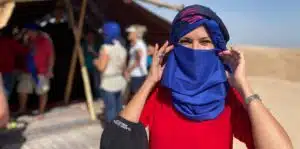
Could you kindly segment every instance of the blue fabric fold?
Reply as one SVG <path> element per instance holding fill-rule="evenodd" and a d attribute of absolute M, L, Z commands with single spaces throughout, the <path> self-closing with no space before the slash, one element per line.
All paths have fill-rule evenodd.
<path fill-rule="evenodd" d="M 228 88 L 227 78 L 225 73 L 225 69 L 220 59 L 217 55 L 218 49 L 206 50 L 196 49 L 198 50 L 190 49 L 180 45 L 176 45 L 176 46 L 169 55 L 164 72 L 162 77 L 161 84 L 166 87 L 171 89 L 172 93 L 172 102 L 176 110 L 182 114 L 186 117 L 193 120 L 198 120 L 200 121 L 214 119 L 223 111 Z"/>

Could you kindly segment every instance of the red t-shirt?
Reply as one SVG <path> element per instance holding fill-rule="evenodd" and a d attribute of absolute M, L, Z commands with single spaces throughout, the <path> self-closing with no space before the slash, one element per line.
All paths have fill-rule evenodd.
<path fill-rule="evenodd" d="M 18 59 L 18 58 L 26 56 L 28 52 L 28 49 L 23 46 L 15 40 L 11 38 L 7 37 L 0 37 L 0 72 L 5 73 L 9 73 L 14 72 L 12 71 L 16 69 L 16 63 Z"/>
<path fill-rule="evenodd" d="M 243 106 L 241 97 L 235 89 L 231 88 L 229 91 L 226 100 L 225 109 L 216 119 L 200 122 L 188 120 L 175 110 L 171 102 L 171 93 L 169 89 L 161 87 L 157 87 L 153 92 L 149 99 L 147 100 L 140 118 L 140 122 L 146 126 L 144 127 L 149 127 L 149 141 L 150 149 L 232 149 L 233 143 L 233 136 L 245 143 L 249 149 L 253 149 L 254 147 L 249 118 L 247 113 Z"/>
<path fill-rule="evenodd" d="M 38 74 L 47 74 L 49 70 L 50 64 L 50 59 L 53 55 L 53 45 L 51 40 L 45 35 L 40 35 L 36 37 L 33 42 L 35 48 L 34 59 L 35 64 L 37 71 Z M 23 71 L 25 71 L 25 72 L 29 72 L 28 71 L 27 69 Z"/>

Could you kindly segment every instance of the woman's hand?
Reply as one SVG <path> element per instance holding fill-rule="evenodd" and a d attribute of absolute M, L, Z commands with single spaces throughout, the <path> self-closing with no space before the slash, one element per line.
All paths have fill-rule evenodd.
<path fill-rule="evenodd" d="M 156 83 L 161 80 L 162 75 L 165 65 L 164 63 L 163 65 L 163 59 L 166 53 L 170 52 L 173 48 L 174 46 L 172 45 L 168 46 L 168 41 L 164 43 L 164 44 L 160 49 L 157 43 L 155 46 L 153 55 L 153 59 L 152 63 L 148 77 L 148 80 L 154 83 Z"/>
<path fill-rule="evenodd" d="M 243 53 L 231 48 L 231 50 L 228 50 L 220 52 L 219 55 L 221 57 L 225 64 L 228 64 L 232 70 L 233 71 L 232 74 L 228 75 L 229 82 L 234 88 L 238 89 L 241 93 L 246 94 L 244 90 L 248 90 L 249 86 L 246 76 L 245 60 L 244 57 Z"/>

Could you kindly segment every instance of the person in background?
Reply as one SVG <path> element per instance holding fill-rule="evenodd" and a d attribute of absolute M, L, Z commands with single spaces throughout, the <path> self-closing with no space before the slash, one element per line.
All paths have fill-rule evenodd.
<path fill-rule="evenodd" d="M 145 26 L 139 25 L 132 25 L 126 29 L 127 34 L 128 32 L 128 36 L 127 38 L 130 42 L 129 59 L 129 63 L 124 75 L 127 80 L 130 80 L 130 96 L 136 93 L 139 89 L 145 80 L 148 73 L 147 66 L 147 47 L 143 39 L 143 37 L 147 29 Z"/>
<path fill-rule="evenodd" d="M 52 41 L 48 35 L 38 30 L 39 26 L 35 24 L 28 24 L 24 27 L 28 29 L 26 35 L 28 39 L 28 47 L 30 51 L 26 59 L 26 67 L 23 71 L 20 77 L 20 81 L 17 87 L 17 91 L 19 94 L 19 103 L 20 105 L 18 113 L 22 114 L 23 113 L 27 112 L 27 108 L 26 103 L 27 105 L 28 94 L 35 92 L 39 97 L 39 114 L 38 119 L 43 118 L 43 117 L 48 99 L 48 93 L 50 89 L 50 80 L 53 76 L 53 70 L 55 59 L 54 49 Z"/>
<path fill-rule="evenodd" d="M 9 29 L 7 29 L 0 33 L 0 60 L 0 72 L 2 73 L 2 77 L 3 81 L 5 94 L 8 100 L 11 93 L 16 82 L 17 72 L 16 74 L 17 66 L 17 60 L 20 58 L 26 57 L 28 53 L 28 49 L 16 40 L 14 39 L 12 34 Z"/>
<path fill-rule="evenodd" d="M 93 63 L 93 59 L 94 60 L 98 58 L 99 47 L 100 48 L 95 36 L 96 36 L 94 32 L 90 31 L 87 32 L 86 38 L 82 43 L 83 48 L 84 52 L 85 60 L 85 64 L 87 68 L 89 75 L 90 81 L 92 86 L 93 94 L 96 99 L 100 99 L 100 86 L 99 88 L 100 82 L 100 74 L 96 67 Z"/>
<path fill-rule="evenodd" d="M 122 89 L 126 86 L 126 81 L 122 74 L 125 66 L 127 54 L 126 50 L 121 43 L 121 30 L 119 25 L 115 22 L 108 22 L 103 25 L 104 42 L 99 53 L 99 58 L 94 61 L 95 65 L 101 73 L 101 95 L 104 100 L 105 106 L 105 118 L 106 122 L 111 122 L 118 114 L 122 110 L 121 93 Z"/>
<path fill-rule="evenodd" d="M 147 53 L 148 56 L 147 57 L 147 69 L 149 70 L 151 66 L 154 52 L 155 46 L 149 44 L 147 50 L 148 48 Z"/>

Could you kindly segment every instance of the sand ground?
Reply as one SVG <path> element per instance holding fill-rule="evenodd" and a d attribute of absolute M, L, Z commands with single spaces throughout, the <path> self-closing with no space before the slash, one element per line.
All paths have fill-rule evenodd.
<path fill-rule="evenodd" d="M 264 103 L 283 126 L 288 133 L 293 143 L 295 149 L 300 149 L 300 91 L 300 50 L 279 49 L 263 48 L 246 47 L 241 47 L 240 50 L 244 52 L 246 60 L 247 70 L 248 76 L 249 74 L 249 79 L 256 93 L 260 94 L 262 99 Z M 235 149 L 241 149 L 246 147 L 235 140 Z"/>

